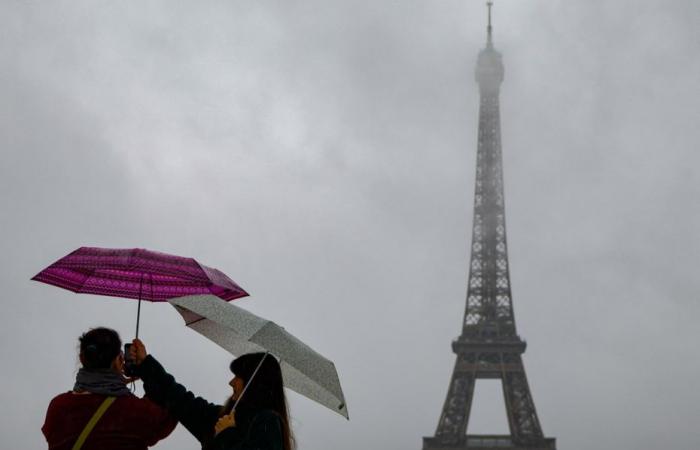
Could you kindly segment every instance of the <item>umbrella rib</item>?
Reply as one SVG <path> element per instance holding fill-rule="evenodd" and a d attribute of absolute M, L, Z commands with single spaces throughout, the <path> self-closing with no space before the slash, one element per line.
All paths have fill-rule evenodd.
<path fill-rule="evenodd" d="M 186 326 L 190 326 L 190 325 L 206 319 L 205 317 L 201 317 L 197 319 L 189 322 L 186 322 Z"/>

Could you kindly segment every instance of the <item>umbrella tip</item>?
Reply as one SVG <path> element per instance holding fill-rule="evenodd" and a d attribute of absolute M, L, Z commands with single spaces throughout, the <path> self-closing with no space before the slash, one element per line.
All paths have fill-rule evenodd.
<path fill-rule="evenodd" d="M 343 415 L 349 422 L 349 415 L 345 406 L 346 406 L 345 403 L 341 403 L 340 405 L 339 403 L 338 409 L 341 415 Z"/>

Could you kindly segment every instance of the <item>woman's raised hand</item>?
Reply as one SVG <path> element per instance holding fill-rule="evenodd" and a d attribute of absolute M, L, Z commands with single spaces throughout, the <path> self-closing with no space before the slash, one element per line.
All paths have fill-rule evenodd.
<path fill-rule="evenodd" d="M 145 346 L 142 341 L 137 338 L 132 341 L 132 344 L 129 350 L 130 356 L 133 361 L 137 365 L 141 364 L 148 355 Z"/>
<path fill-rule="evenodd" d="M 215 425 L 215 435 L 218 435 L 222 431 L 226 429 L 231 427 L 235 427 L 236 424 L 235 419 L 235 414 L 232 410 L 232 412 L 226 415 L 220 417 Z"/>

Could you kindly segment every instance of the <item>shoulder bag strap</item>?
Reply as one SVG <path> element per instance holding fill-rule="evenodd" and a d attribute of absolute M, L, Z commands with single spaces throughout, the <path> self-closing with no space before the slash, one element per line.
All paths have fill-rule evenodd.
<path fill-rule="evenodd" d="M 71 450 L 80 450 L 89 435 L 97 423 L 106 411 L 111 405 L 115 401 L 116 397 L 111 396 L 106 398 L 100 405 L 96 411 L 88 422 L 76 441 Z"/>

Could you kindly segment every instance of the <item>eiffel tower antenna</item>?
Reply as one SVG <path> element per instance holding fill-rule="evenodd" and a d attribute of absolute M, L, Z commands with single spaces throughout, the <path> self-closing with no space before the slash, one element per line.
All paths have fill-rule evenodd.
<path fill-rule="evenodd" d="M 488 16 L 487 37 L 487 45 L 489 48 L 493 47 L 492 40 L 492 34 L 491 13 L 491 9 L 493 5 L 493 1 L 489 1 L 488 3 L 487 1 L 488 12 Z"/>
<path fill-rule="evenodd" d="M 544 437 L 528 383 L 522 358 L 527 345 L 517 333 L 514 316 L 507 249 L 499 100 L 500 87 L 504 78 L 504 68 L 501 54 L 494 49 L 492 41 L 491 8 L 493 4 L 488 1 L 487 45 L 478 55 L 475 73 L 480 95 L 472 239 L 465 312 L 460 336 L 452 342 L 452 350 L 457 356 L 445 401 L 434 436 L 423 438 L 423 450 L 504 450 L 509 449 L 556 450 L 555 439 Z M 510 435 L 469 435 L 467 431 L 476 379 L 499 379 L 502 384 Z"/>

